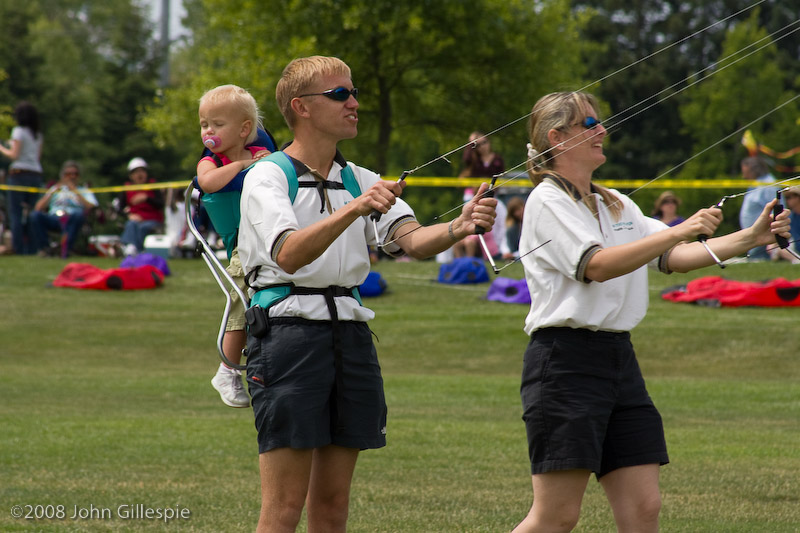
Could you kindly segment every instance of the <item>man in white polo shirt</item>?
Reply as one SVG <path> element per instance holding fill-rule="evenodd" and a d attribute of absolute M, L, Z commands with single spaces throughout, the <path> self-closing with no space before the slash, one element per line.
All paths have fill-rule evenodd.
<path fill-rule="evenodd" d="M 483 197 L 486 183 L 452 222 L 422 228 L 408 205 L 399 198 L 405 183 L 381 180 L 377 174 L 346 161 L 337 150 L 337 142 L 357 136 L 358 102 L 348 66 L 336 58 L 316 56 L 294 60 L 286 67 L 276 89 L 277 103 L 295 138 L 289 146 L 256 164 L 246 176 L 242 193 L 239 252 L 253 297 L 248 312 L 247 377 L 258 433 L 262 495 L 259 532 L 295 530 L 306 504 L 309 530 L 344 531 L 347 518 L 350 484 L 359 450 L 385 446 L 386 409 L 381 374 L 367 321 L 375 314 L 361 305 L 356 288 L 365 280 L 370 268 L 368 245 L 384 244 L 384 252 L 422 258 L 432 256 L 474 232 L 478 225 L 490 231 L 495 217 L 495 200 Z M 382 215 L 374 226 L 368 216 L 375 210 Z"/>

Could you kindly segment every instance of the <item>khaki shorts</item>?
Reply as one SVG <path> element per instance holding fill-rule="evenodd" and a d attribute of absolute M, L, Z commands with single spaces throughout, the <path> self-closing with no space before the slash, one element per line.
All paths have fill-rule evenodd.
<path fill-rule="evenodd" d="M 230 313 L 226 327 L 226 331 L 240 331 L 245 329 L 245 305 L 239 297 L 238 292 L 231 288 L 230 293 L 232 300 Z M 244 281 L 244 274 L 238 253 L 238 249 L 234 249 L 228 266 L 225 271 L 231 276 L 238 287 L 247 295 L 247 288 Z"/>

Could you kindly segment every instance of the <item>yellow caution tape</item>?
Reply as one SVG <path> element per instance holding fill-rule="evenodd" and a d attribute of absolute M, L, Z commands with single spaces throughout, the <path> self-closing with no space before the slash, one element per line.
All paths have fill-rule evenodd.
<path fill-rule="evenodd" d="M 607 180 L 595 180 L 594 182 L 605 187 L 619 189 L 635 189 L 646 186 L 650 188 L 667 189 L 744 189 L 765 185 L 756 181 L 740 179 L 660 179 L 652 182 L 644 179 L 611 179 Z M 452 188 L 479 187 L 481 183 L 489 183 L 487 178 L 429 177 L 410 176 L 405 179 L 409 186 L 422 187 L 448 187 Z M 95 194 L 110 193 L 134 190 L 184 189 L 189 185 L 190 180 L 152 183 L 137 185 L 94 187 L 88 189 Z M 524 177 L 515 178 L 504 180 L 501 176 L 498 180 L 499 187 L 532 188 L 530 180 Z M 47 192 L 47 188 L 28 187 L 0 184 L 0 190 L 40 193 Z"/>

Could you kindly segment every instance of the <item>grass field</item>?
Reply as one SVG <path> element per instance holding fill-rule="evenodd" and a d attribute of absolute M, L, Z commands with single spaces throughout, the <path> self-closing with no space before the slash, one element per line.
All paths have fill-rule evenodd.
<path fill-rule="evenodd" d="M 66 261 L 2 256 L 0 272 L 0 532 L 159 531 L 233 532 L 254 530 L 259 507 L 257 452 L 251 411 L 225 407 L 209 383 L 217 365 L 215 341 L 223 298 L 201 260 L 173 260 L 165 286 L 153 291 L 107 292 L 46 288 Z M 531 498 L 529 467 L 518 392 L 522 356 L 527 340 L 522 330 L 526 307 L 485 301 L 487 286 L 446 286 L 434 282 L 439 266 L 432 262 L 403 263 L 383 262 L 376 267 L 389 283 L 390 293 L 366 302 L 379 316 L 371 325 L 377 337 L 389 408 L 388 447 L 362 454 L 355 474 L 349 528 L 351 532 L 509 532 L 528 510 Z M 650 391 L 664 418 L 672 463 L 662 469 L 662 532 L 800 532 L 800 366 L 798 362 L 798 309 L 715 309 L 663 302 L 659 290 L 707 274 L 750 280 L 800 277 L 800 267 L 768 264 L 743 264 L 682 275 L 650 274 L 651 310 L 632 336 Z M 610 512 L 598 483 L 590 482 L 577 532 L 614 532 Z M 176 509 L 191 516 L 170 521 L 123 515 L 136 507 Z M 12 516 L 17 511 L 64 516 L 31 520 Z M 111 259 L 90 260 L 106 269 L 119 264 Z M 517 264 L 502 274 L 522 278 Z M 86 518 L 70 519 L 76 506 Z"/>

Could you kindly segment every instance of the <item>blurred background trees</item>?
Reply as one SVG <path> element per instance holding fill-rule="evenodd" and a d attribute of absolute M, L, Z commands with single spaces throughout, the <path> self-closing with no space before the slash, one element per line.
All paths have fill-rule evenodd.
<path fill-rule="evenodd" d="M 150 162 L 156 175 L 179 172 L 174 151 L 156 148 L 153 134 L 140 127 L 138 119 L 145 107 L 153 103 L 157 89 L 157 70 L 161 60 L 152 37 L 153 28 L 143 8 L 130 0 L 107 0 L 103 2 L 72 0 L 28 0 L 24 2 L 0 2 L 0 45 L 4 52 L 0 58 L 0 68 L 8 74 L 0 84 L 0 104 L 4 113 L 9 113 L 21 99 L 31 101 L 39 108 L 44 135 L 43 164 L 47 178 L 55 179 L 61 163 L 67 159 L 78 159 L 84 167 L 84 176 L 95 184 L 119 183 L 127 177 L 126 164 L 132 156 L 142 156 Z M 8 139 L 9 120 L 6 116 L 0 138 Z"/>
<path fill-rule="evenodd" d="M 96 185 L 121 183 L 126 178 L 125 163 L 134 155 L 146 157 L 159 179 L 184 180 L 192 176 L 200 148 L 196 112 L 197 100 L 207 88 L 231 82 L 249 89 L 260 103 L 266 124 L 281 143 L 291 138 L 274 104 L 274 87 L 283 67 L 294 57 L 314 54 L 335 55 L 348 62 L 360 91 L 360 135 L 340 147 L 347 157 L 392 177 L 464 144 L 471 130 L 491 131 L 514 121 L 491 138 L 509 168 L 525 162 L 526 116 L 535 100 L 547 92 L 585 88 L 601 97 L 612 131 L 607 147 L 608 160 L 596 177 L 650 179 L 678 165 L 672 177 L 712 178 L 738 175 L 738 160 L 745 154 L 737 134 L 683 165 L 686 160 L 750 122 L 757 140 L 780 151 L 799 145 L 797 102 L 769 112 L 797 95 L 800 70 L 800 0 L 573 0 L 462 0 L 410 1 L 271 0 L 262 2 L 223 0 L 184 0 L 188 37 L 171 46 L 169 86 L 159 86 L 159 71 L 164 59 L 147 7 L 136 0 L 30 0 L 0 4 L 0 139 L 7 139 L 11 111 L 19 100 L 30 100 L 40 109 L 46 139 L 43 159 L 47 176 L 53 179 L 63 159 L 77 159 L 84 163 L 86 178 Z M 459 152 L 420 171 L 420 175 L 456 175 L 461 156 Z"/>

